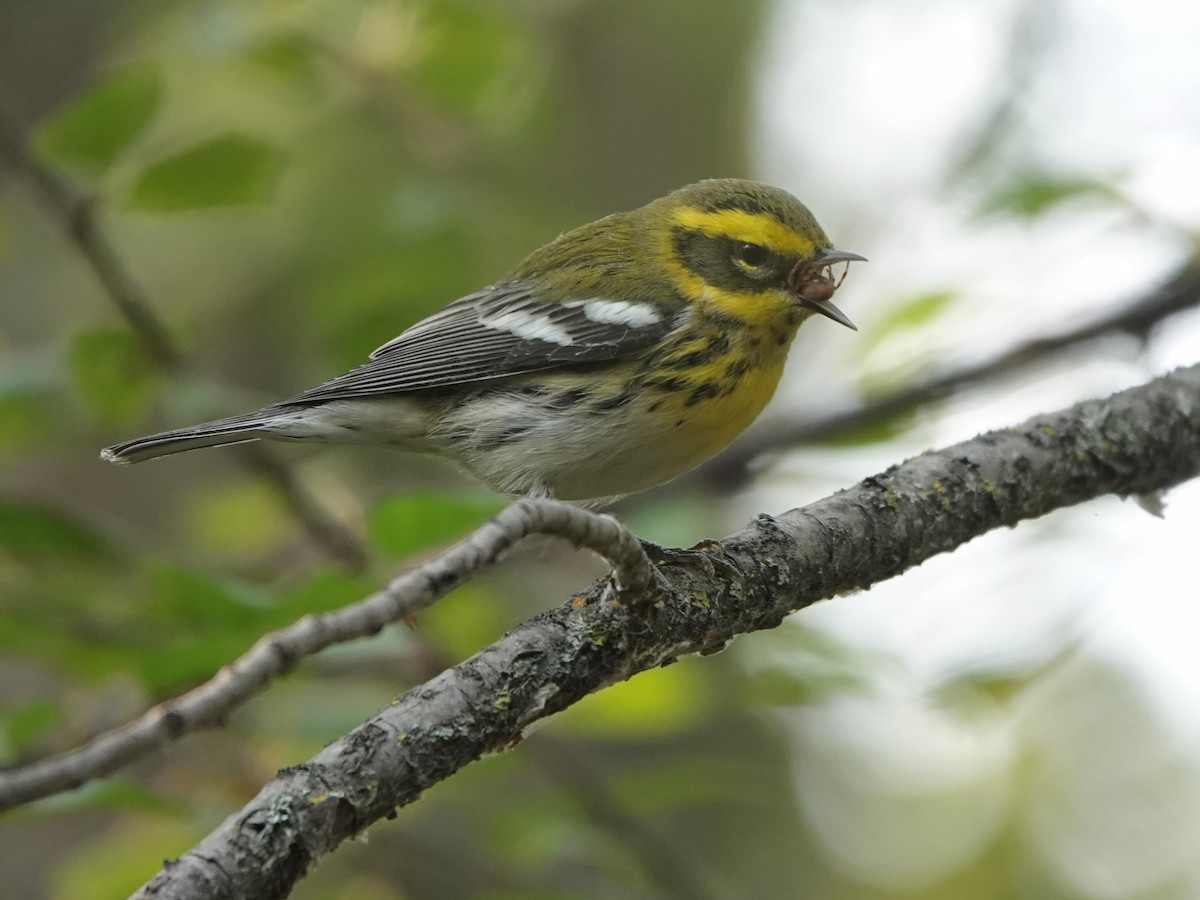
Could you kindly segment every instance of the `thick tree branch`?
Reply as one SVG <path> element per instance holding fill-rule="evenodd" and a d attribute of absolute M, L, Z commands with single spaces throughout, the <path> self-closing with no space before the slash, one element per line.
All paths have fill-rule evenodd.
<path fill-rule="evenodd" d="M 822 599 L 867 588 L 986 532 L 1109 493 L 1128 495 L 1165 489 L 1200 474 L 1200 368 L 1199 364 L 1103 400 L 1090 401 L 915 458 L 823 500 L 775 519 L 765 515 L 723 542 L 721 574 L 687 566 L 666 566 L 657 605 L 614 605 L 605 601 L 605 583 L 527 622 L 478 654 L 398 698 L 392 705 L 300 766 L 283 770 L 255 798 L 196 847 L 168 865 L 135 896 L 146 898 L 282 898 L 325 853 L 486 753 L 516 745 L 530 724 L 572 704 L 591 692 L 688 653 L 716 652 L 734 635 L 778 625 L 786 615 Z"/>
<path fill-rule="evenodd" d="M 48 206 L 61 220 L 69 237 L 114 305 L 118 308 L 155 364 L 165 372 L 178 375 L 187 367 L 162 320 L 155 313 L 151 303 L 112 245 L 95 216 L 95 199 L 64 177 L 39 162 L 29 152 L 15 119 L 0 107 L 0 157 L 36 187 Z M 273 452 L 257 443 L 235 448 L 246 465 L 272 484 L 312 538 L 333 558 L 354 570 L 364 569 L 368 559 L 366 548 L 345 526 L 329 515 L 294 477 L 291 471 Z"/>
<path fill-rule="evenodd" d="M 290 627 L 264 636 L 247 653 L 220 671 L 214 678 L 180 697 L 157 706 L 137 720 L 98 737 L 72 752 L 0 774 L 0 811 L 81 786 L 118 769 L 190 731 L 224 722 L 231 712 L 273 680 L 294 668 L 300 661 L 334 644 L 371 636 L 387 625 L 416 614 L 496 561 L 515 544 L 532 534 L 554 535 L 600 554 L 613 566 L 617 596 L 634 602 L 652 597 L 656 574 L 638 540 L 614 519 L 555 501 L 527 499 L 515 502 L 454 547 L 413 570 L 396 577 L 385 589 L 359 602 L 332 613 L 307 616 Z"/>
<path fill-rule="evenodd" d="M 1052 359 L 1061 359 L 1066 350 L 1113 336 L 1126 335 L 1144 340 L 1155 327 L 1175 314 L 1200 306 L 1200 261 L 1192 260 L 1156 289 L 1121 308 L 1092 321 L 1054 335 L 1021 343 L 994 357 L 940 374 L 865 404 L 807 420 L 759 428 L 696 472 L 695 476 L 711 486 L 729 490 L 742 486 L 750 476 L 752 462 L 762 455 L 792 447 L 818 443 L 852 431 L 877 424 L 947 398 L 960 391 L 1021 372 Z"/>

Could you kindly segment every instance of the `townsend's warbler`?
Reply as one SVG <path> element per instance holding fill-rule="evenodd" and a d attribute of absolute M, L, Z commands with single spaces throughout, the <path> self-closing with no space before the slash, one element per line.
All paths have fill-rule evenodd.
<path fill-rule="evenodd" d="M 618 213 L 570 231 L 531 254 L 501 281 L 461 298 L 382 345 L 361 367 L 291 398 L 247 414 L 144 437 L 104 449 L 101 458 L 124 464 L 200 447 L 258 439 L 385 444 L 453 459 L 487 484 L 504 493 L 574 500 L 611 498 L 662 483 L 694 467 L 724 447 L 754 420 L 774 393 L 796 328 L 815 311 L 853 329 L 851 321 L 829 301 L 837 287 L 827 267 L 863 257 L 834 249 L 809 210 L 783 190 L 748 181 L 723 179 L 692 184 L 631 212 Z"/>

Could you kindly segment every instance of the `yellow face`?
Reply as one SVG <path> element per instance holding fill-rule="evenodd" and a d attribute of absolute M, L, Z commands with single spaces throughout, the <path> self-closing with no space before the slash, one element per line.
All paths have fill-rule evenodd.
<path fill-rule="evenodd" d="M 830 252 L 830 242 L 809 211 L 786 192 L 750 182 L 730 180 L 700 183 L 657 201 L 653 217 L 659 224 L 659 256 L 666 261 L 667 273 L 677 289 L 700 308 L 760 328 L 793 330 L 813 311 L 829 312 L 806 301 L 813 294 L 825 293 L 825 282 L 815 291 L 811 282 L 822 277 L 822 258 Z"/>

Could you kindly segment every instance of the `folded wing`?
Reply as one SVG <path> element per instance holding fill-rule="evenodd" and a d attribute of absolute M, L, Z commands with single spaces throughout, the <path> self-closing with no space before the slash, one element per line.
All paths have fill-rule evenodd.
<path fill-rule="evenodd" d="M 366 364 L 276 405 L 304 405 L 323 401 L 428 390 L 481 382 L 539 371 L 612 360 L 651 346 L 680 323 L 680 318 L 643 301 L 616 300 L 599 297 L 553 302 L 540 298 L 530 283 L 500 283 L 459 299 L 377 349 Z"/>

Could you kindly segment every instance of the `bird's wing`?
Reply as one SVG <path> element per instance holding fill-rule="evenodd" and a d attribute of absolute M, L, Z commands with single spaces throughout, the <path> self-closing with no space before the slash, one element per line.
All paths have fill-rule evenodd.
<path fill-rule="evenodd" d="M 679 317 L 647 302 L 590 297 L 563 302 L 543 300 L 527 281 L 494 285 L 460 299 L 413 326 L 372 353 L 369 363 L 282 402 L 283 406 L 456 386 L 538 371 L 610 360 L 652 345 L 680 322 Z"/>

